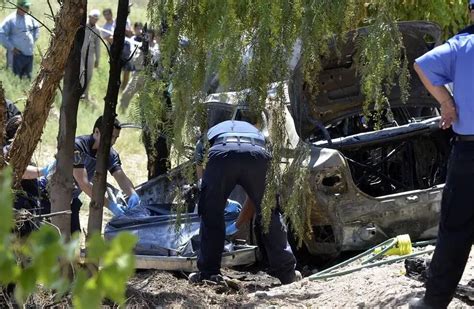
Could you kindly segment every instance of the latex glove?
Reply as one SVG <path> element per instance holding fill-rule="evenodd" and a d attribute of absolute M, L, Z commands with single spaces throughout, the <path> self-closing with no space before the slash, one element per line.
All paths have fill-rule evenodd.
<path fill-rule="evenodd" d="M 109 200 L 108 205 L 109 210 L 114 214 L 114 216 L 122 215 L 124 214 L 124 210 L 118 204 L 114 202 Z"/>
<path fill-rule="evenodd" d="M 236 201 L 228 199 L 227 202 L 227 204 L 225 208 L 225 212 L 230 213 L 240 213 L 242 207 L 240 203 Z"/>
<path fill-rule="evenodd" d="M 45 177 L 49 175 L 50 172 L 54 169 L 56 165 L 56 161 L 53 161 L 53 162 L 49 164 L 45 167 L 40 170 L 41 175 Z"/>
<path fill-rule="evenodd" d="M 237 233 L 240 230 L 237 227 L 235 222 L 231 224 L 226 227 L 226 236 L 231 236 Z"/>
<path fill-rule="evenodd" d="M 127 209 L 132 209 L 139 205 L 140 203 L 140 199 L 138 195 L 134 192 L 129 196 L 127 205 Z"/>

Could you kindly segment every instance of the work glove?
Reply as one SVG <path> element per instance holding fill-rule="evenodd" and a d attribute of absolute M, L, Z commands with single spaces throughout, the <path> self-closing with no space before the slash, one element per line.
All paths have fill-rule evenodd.
<path fill-rule="evenodd" d="M 237 227 L 235 222 L 233 222 L 233 223 L 227 226 L 226 229 L 226 236 L 232 236 L 236 234 L 239 230 Z"/>
<path fill-rule="evenodd" d="M 135 207 L 140 205 L 140 199 L 138 195 L 135 192 L 131 194 L 128 199 L 127 208 L 129 210 L 135 208 Z"/>
<path fill-rule="evenodd" d="M 49 164 L 40 170 L 40 171 L 41 176 L 47 177 L 50 173 L 51 172 L 52 172 L 56 165 L 56 161 L 53 161 L 53 162 Z"/>
<path fill-rule="evenodd" d="M 123 215 L 124 213 L 124 211 L 121 206 L 114 202 L 109 200 L 108 205 L 109 210 L 116 216 Z"/>

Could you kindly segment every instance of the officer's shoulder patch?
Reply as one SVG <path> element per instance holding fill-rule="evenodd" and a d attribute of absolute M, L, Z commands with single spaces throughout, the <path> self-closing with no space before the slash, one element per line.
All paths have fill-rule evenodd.
<path fill-rule="evenodd" d="M 73 163 L 74 165 L 78 165 L 83 163 L 82 160 L 83 162 L 82 158 L 82 154 L 79 150 L 75 150 L 74 153 L 74 159 Z"/>

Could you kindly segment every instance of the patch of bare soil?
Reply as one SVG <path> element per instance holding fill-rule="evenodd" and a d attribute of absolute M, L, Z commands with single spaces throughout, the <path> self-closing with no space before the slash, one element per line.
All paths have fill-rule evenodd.
<path fill-rule="evenodd" d="M 285 286 L 279 286 L 277 280 L 256 269 L 224 270 L 223 273 L 239 283 L 240 289 L 230 288 L 214 285 L 192 285 L 188 283 L 184 274 L 155 271 L 146 271 L 138 272 L 130 282 L 127 294 L 129 306 L 137 306 L 147 308 L 159 306 L 174 307 L 207 307 L 211 305 L 230 307 L 266 307 L 270 306 L 301 307 L 372 307 L 380 308 L 393 307 L 408 308 L 407 302 L 411 297 L 422 296 L 424 291 L 424 283 L 405 276 L 404 261 L 392 264 L 363 270 L 347 275 L 325 280 L 310 281 L 306 278 L 301 281 Z M 474 277 L 474 259 L 472 253 L 461 283 L 465 284 Z M 450 303 L 450 308 L 471 307 L 474 303 L 464 298 L 456 298 Z"/>
<path fill-rule="evenodd" d="M 252 307 L 258 304 L 247 296 L 258 291 L 269 291 L 273 288 L 279 285 L 279 281 L 263 272 L 253 268 L 249 269 L 234 270 L 232 269 L 224 269 L 223 274 L 233 279 L 234 284 L 230 284 L 227 286 L 209 283 L 201 284 L 192 284 L 188 283 L 187 276 L 183 273 L 174 273 L 162 271 L 140 271 L 130 280 L 127 292 L 127 305 L 143 308 L 153 308 L 158 306 L 175 307 L 202 307 L 211 305 L 215 305 L 229 307 Z"/>

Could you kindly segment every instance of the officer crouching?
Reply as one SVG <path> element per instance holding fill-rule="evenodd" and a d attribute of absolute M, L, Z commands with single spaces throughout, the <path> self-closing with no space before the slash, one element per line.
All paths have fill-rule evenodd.
<path fill-rule="evenodd" d="M 218 282 L 225 280 L 220 273 L 222 252 L 223 252 L 226 233 L 226 228 L 224 218 L 224 209 L 229 196 L 236 185 L 240 185 L 245 191 L 255 207 L 256 215 L 255 224 L 260 226 L 262 221 L 261 204 L 265 189 L 267 170 L 270 164 L 271 156 L 267 150 L 264 136 L 256 127 L 245 121 L 230 120 L 219 123 L 208 130 L 207 137 L 209 144 L 208 160 L 203 175 L 198 209 L 201 220 L 200 234 L 201 238 L 201 245 L 197 264 L 199 271 L 190 275 L 189 280 L 192 284 L 207 280 Z M 296 260 L 287 239 L 286 229 L 281 220 L 279 212 L 275 209 L 272 214 L 268 233 L 263 233 L 261 228 L 256 228 L 257 239 L 261 239 L 262 250 L 266 251 L 269 261 L 269 274 L 279 279 L 282 284 L 289 284 L 301 278 L 299 272 L 295 271 Z"/>

